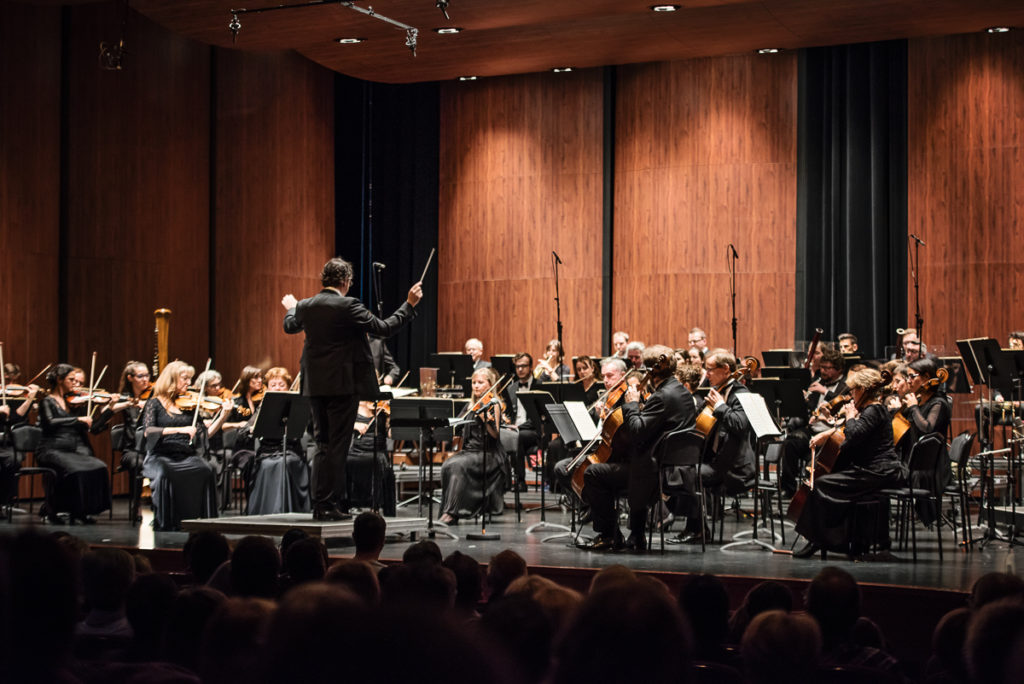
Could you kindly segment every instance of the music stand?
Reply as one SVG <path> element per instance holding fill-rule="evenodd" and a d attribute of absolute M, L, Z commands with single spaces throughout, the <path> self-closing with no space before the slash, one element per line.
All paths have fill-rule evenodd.
<path fill-rule="evenodd" d="M 555 403 L 564 403 L 570 401 L 577 401 L 585 403 L 586 399 L 585 391 L 580 383 L 568 382 L 539 382 L 534 384 L 534 388 L 538 391 L 549 393 Z"/>
<path fill-rule="evenodd" d="M 800 350 L 786 349 L 773 349 L 762 351 L 763 366 L 772 366 L 790 368 L 797 368 L 802 367 L 806 359 L 806 353 Z"/>
<path fill-rule="evenodd" d="M 767 366 L 760 369 L 760 374 L 762 378 L 771 378 L 790 379 L 799 381 L 803 387 L 809 386 L 811 381 L 811 370 L 801 367 L 797 368 L 772 366 Z"/>
<path fill-rule="evenodd" d="M 546 498 L 547 446 L 555 432 L 554 424 L 547 416 L 544 405 L 556 402 L 551 392 L 538 389 L 518 391 L 516 397 L 522 404 L 529 420 L 536 426 L 541 454 L 541 501 L 540 505 L 541 519 L 540 523 L 529 528 L 526 532 L 551 526 L 546 522 Z M 544 383 L 549 389 L 565 387 L 560 383 Z M 535 383 L 535 387 L 542 383 Z"/>
<path fill-rule="evenodd" d="M 495 369 L 500 376 L 514 375 L 514 359 L 515 355 L 511 354 L 504 354 L 500 355 L 495 355 L 490 357 L 491 367 Z"/>
<path fill-rule="evenodd" d="M 808 420 L 807 404 L 803 395 L 803 389 L 799 380 L 776 378 L 755 378 L 750 381 L 750 390 L 763 397 L 767 405 L 775 414 L 775 419 L 781 424 L 782 418 L 794 418 Z"/>
<path fill-rule="evenodd" d="M 445 382 L 447 387 L 461 386 L 466 396 L 471 396 L 470 386 L 474 363 L 470 355 L 456 352 L 438 352 L 430 355 L 427 366 L 438 368 L 437 378 L 439 383 Z"/>
<path fill-rule="evenodd" d="M 972 386 L 968 378 L 964 360 L 959 356 L 953 356 L 951 357 L 939 357 L 940 365 L 948 370 L 949 376 L 945 384 L 945 390 L 947 394 L 973 394 Z"/>
<path fill-rule="evenodd" d="M 289 513 L 293 511 L 287 455 L 288 440 L 300 440 L 311 418 L 311 408 L 308 398 L 297 393 L 266 391 L 253 428 L 253 437 L 258 439 L 281 438 L 282 475 L 281 482 L 281 492 L 282 512 Z"/>
<path fill-rule="evenodd" d="M 585 403 L 576 401 L 563 404 L 555 403 L 543 403 L 543 411 L 566 444 L 577 442 L 582 444 L 590 442 L 596 434 L 600 434 L 587 412 Z M 542 518 L 540 522 L 528 528 L 525 533 L 530 534 L 542 529 L 550 529 L 559 530 L 559 533 L 543 538 L 542 543 L 557 539 L 576 536 L 575 527 L 575 505 L 571 519 L 571 525 L 567 526 L 547 522 L 544 515 L 544 501 L 542 488 Z"/>
<path fill-rule="evenodd" d="M 427 535 L 432 539 L 438 531 L 454 540 L 459 538 L 450 532 L 445 524 L 433 521 L 433 450 L 436 444 L 435 439 L 439 428 L 447 429 L 456 414 L 454 400 L 441 398 L 409 398 L 396 399 L 391 402 L 391 414 L 392 438 L 397 439 L 410 439 L 418 441 L 419 448 L 418 483 L 418 514 L 422 514 L 422 505 L 425 477 L 431 488 L 427 495 L 428 509 Z M 435 525 L 442 526 L 443 530 L 436 530 Z M 428 456 L 428 447 L 431 451 Z"/>

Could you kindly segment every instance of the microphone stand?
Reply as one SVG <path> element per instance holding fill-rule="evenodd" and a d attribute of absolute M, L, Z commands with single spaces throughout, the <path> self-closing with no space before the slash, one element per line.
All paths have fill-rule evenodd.
<path fill-rule="evenodd" d="M 736 304 L 736 263 L 738 256 L 734 246 L 730 243 L 728 247 L 730 251 L 729 255 L 730 289 L 732 317 L 731 321 L 733 345 L 733 355 L 737 356 L 737 327 Z"/>
<path fill-rule="evenodd" d="M 571 530 L 563 525 L 546 522 L 546 506 L 545 491 L 547 484 L 546 478 L 547 464 L 547 453 L 542 448 L 541 455 L 541 494 L 540 503 L 541 521 L 527 528 L 525 532 L 530 535 L 538 530 L 549 529 L 555 529 L 568 534 Z M 564 361 L 565 355 L 563 341 L 563 326 L 560 309 L 559 282 L 559 266 L 562 262 L 556 252 L 552 251 L 555 290 L 556 316 L 556 334 L 562 359 L 558 363 L 556 370 L 560 368 Z M 564 395 L 564 374 L 558 371 L 558 379 L 560 386 L 560 400 Z M 542 427 L 538 425 L 538 431 Z M 564 535 L 555 535 L 559 537 Z"/>
<path fill-rule="evenodd" d="M 910 234 L 909 238 L 915 240 L 914 250 L 914 254 L 911 265 L 911 272 L 914 284 L 915 302 L 915 327 L 917 331 L 918 339 L 921 345 L 921 353 L 923 357 L 924 346 L 923 329 L 923 320 L 921 316 L 919 293 L 919 248 L 924 244 L 922 240 L 915 235 Z"/>

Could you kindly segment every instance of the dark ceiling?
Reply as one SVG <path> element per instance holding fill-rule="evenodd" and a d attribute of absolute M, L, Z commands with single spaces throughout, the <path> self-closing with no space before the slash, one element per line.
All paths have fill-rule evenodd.
<path fill-rule="evenodd" d="M 239 16 L 241 28 L 234 44 L 229 26 L 231 9 L 243 6 L 251 10 L 278 4 L 264 0 L 130 0 L 133 8 L 173 31 L 213 45 L 258 51 L 293 49 L 330 69 L 363 79 L 397 83 L 450 79 L 464 75 L 488 76 L 543 71 L 562 66 L 587 67 L 745 53 L 767 47 L 783 49 L 974 32 L 996 24 L 1024 27 L 1024 0 L 683 0 L 677 12 L 652 13 L 649 0 L 449 0 L 447 21 L 433 0 L 360 0 L 354 4 L 419 30 L 417 57 L 406 47 L 404 30 L 336 3 Z M 344 36 L 366 38 L 364 43 L 344 46 L 333 41 Z M 431 29 L 449 26 L 463 28 L 458 35 L 439 35 Z"/>

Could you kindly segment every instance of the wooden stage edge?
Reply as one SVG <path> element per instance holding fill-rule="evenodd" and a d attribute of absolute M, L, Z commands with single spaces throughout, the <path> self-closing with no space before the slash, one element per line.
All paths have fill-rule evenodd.
<path fill-rule="evenodd" d="M 184 531 L 189 532 L 207 530 L 236 535 L 247 535 L 254 534 L 280 537 L 289 529 L 298 528 L 313 537 L 325 540 L 351 538 L 354 520 L 336 521 L 314 521 L 310 513 L 282 513 L 269 515 L 237 516 L 191 519 L 183 520 L 181 524 Z M 388 534 L 415 540 L 417 532 L 427 532 L 428 518 L 386 517 Z"/>

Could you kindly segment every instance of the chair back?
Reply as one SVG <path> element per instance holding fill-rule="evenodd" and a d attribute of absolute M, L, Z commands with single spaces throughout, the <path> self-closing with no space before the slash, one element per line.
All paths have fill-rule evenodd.
<path fill-rule="evenodd" d="M 126 446 L 124 442 L 125 426 L 122 424 L 117 424 L 112 427 L 110 433 L 112 451 L 124 451 Z"/>
<path fill-rule="evenodd" d="M 930 490 L 934 493 L 941 491 L 939 469 L 942 464 L 948 462 L 945 439 L 941 433 L 933 432 L 922 436 L 913 446 L 911 450 L 908 467 L 910 472 L 911 481 L 915 481 L 914 474 L 918 474 L 917 482 L 927 482 Z"/>
<path fill-rule="evenodd" d="M 956 465 L 958 477 L 968 471 L 970 454 L 976 435 L 968 431 L 963 431 L 952 440 L 949 452 L 950 461 Z"/>
<path fill-rule="evenodd" d="M 671 432 L 663 437 L 655 451 L 656 460 L 660 467 L 689 466 L 696 466 L 700 464 L 705 440 L 701 433 L 692 429 L 683 429 Z"/>
<path fill-rule="evenodd" d="M 43 432 L 40 427 L 33 425 L 20 425 L 15 427 L 11 431 L 11 437 L 13 450 L 17 453 L 35 452 L 38 448 L 41 441 Z"/>
<path fill-rule="evenodd" d="M 224 451 L 234 449 L 237 443 L 241 429 L 236 428 L 234 429 L 222 430 L 222 443 Z"/>

